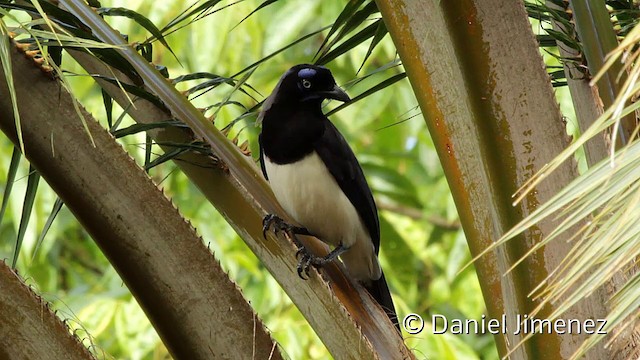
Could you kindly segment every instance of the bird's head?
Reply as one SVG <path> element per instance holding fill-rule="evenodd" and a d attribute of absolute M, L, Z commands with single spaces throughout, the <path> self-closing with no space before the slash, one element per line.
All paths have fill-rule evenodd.
<path fill-rule="evenodd" d="M 263 108 L 268 109 L 274 103 L 294 103 L 315 102 L 319 104 L 325 99 L 333 99 L 345 102 L 351 101 L 349 97 L 336 83 L 334 78 L 329 69 L 325 67 L 308 64 L 301 64 L 293 67 L 286 72 L 281 78 Z"/>

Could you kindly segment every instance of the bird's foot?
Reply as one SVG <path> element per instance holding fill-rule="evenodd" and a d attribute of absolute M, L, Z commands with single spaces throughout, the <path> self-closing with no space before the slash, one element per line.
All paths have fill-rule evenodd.
<path fill-rule="evenodd" d="M 297 272 L 300 278 L 304 280 L 308 279 L 311 266 L 319 268 L 330 262 L 334 260 L 348 249 L 341 244 L 324 257 L 317 256 L 311 253 L 301 244 L 300 244 L 296 253 L 296 257 L 300 257 L 297 267 Z"/>
<path fill-rule="evenodd" d="M 264 217 L 263 222 L 263 236 L 266 240 L 266 232 L 271 228 L 273 228 L 276 235 L 281 232 L 286 232 L 292 239 L 298 248 L 302 246 L 301 242 L 298 240 L 296 235 L 308 235 L 313 236 L 306 228 L 295 226 L 290 224 L 286 222 L 281 218 L 274 214 L 269 214 Z"/>
<path fill-rule="evenodd" d="M 268 230 L 272 227 L 274 228 L 274 232 L 276 235 L 280 232 L 286 229 L 289 224 L 285 223 L 283 219 L 274 214 L 267 214 L 263 219 L 263 226 L 262 230 L 263 236 L 266 240 L 266 234 Z"/>
<path fill-rule="evenodd" d="M 335 259 L 348 249 L 341 244 L 324 257 L 317 256 L 309 252 L 296 235 L 305 235 L 314 236 L 308 229 L 289 224 L 275 214 L 268 214 L 263 220 L 263 235 L 266 239 L 266 232 L 272 227 L 276 235 L 281 232 L 285 232 L 292 240 L 298 249 L 295 256 L 299 258 L 297 268 L 297 272 L 301 279 L 307 280 L 308 278 L 311 266 L 319 268 Z"/>

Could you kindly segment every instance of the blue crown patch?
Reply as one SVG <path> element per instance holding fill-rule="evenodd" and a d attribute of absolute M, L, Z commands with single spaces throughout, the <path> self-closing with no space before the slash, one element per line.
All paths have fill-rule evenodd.
<path fill-rule="evenodd" d="M 305 69 L 301 69 L 298 73 L 298 77 L 303 78 L 309 78 L 315 76 L 317 72 L 315 69 L 309 68 L 303 68 Z"/>

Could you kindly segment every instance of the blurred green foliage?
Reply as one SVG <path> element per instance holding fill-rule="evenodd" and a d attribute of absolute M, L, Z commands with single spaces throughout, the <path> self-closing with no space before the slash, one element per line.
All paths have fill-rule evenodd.
<path fill-rule="evenodd" d="M 380 208 L 382 232 L 381 260 L 401 318 L 408 313 L 418 313 L 428 322 L 424 332 L 416 335 L 404 334 L 409 347 L 415 349 L 418 358 L 441 359 L 497 359 L 492 335 L 433 335 L 430 330 L 430 314 L 440 314 L 454 318 L 480 319 L 485 310 L 475 271 L 471 266 L 457 274 L 470 259 L 466 241 L 458 223 L 456 210 L 433 145 L 407 79 L 337 112 L 332 119 L 352 146 L 362 164 Z M 100 358 L 159 359 L 170 357 L 144 314 L 111 266 L 66 208 L 60 212 L 36 253 L 36 243 L 57 197 L 42 180 L 18 262 L 19 272 L 55 307 Z M 182 65 L 157 41 L 153 47 L 153 62 L 167 67 L 171 77 L 202 71 L 229 76 L 303 36 L 332 23 L 345 5 L 344 1 L 322 1 L 290 0 L 265 7 L 241 23 L 239 22 L 262 2 L 253 0 L 237 3 L 166 37 Z M 150 169 L 150 174 L 194 226 L 264 321 L 287 355 L 294 359 L 331 357 L 313 331 L 274 280 L 233 230 L 171 162 Z M 396 66 L 351 86 L 350 81 L 396 60 L 395 47 L 386 36 L 357 75 L 368 50 L 368 42 L 327 64 L 352 97 L 403 69 Z M 310 62 L 324 38 L 318 34 L 274 57 L 257 68 L 248 81 L 259 93 L 252 93 L 259 101 L 267 96 L 283 72 L 296 63 Z M 14 249 L 27 180 L 28 164 L 22 162 L 6 214 L 0 225 L 0 258 L 10 259 Z M 103 125 L 107 124 L 100 88 L 66 55 L 63 63 L 76 96 Z M 145 15 L 160 28 L 188 6 L 187 2 L 144 1 L 103 1 L 103 6 L 126 7 Z M 132 42 L 143 42 L 150 35 L 141 26 L 125 17 L 107 17 L 108 21 Z M 249 116 L 233 126 L 230 137 L 238 136 L 241 143 L 247 139 L 256 154 L 258 128 L 254 126 L 255 116 Z M 220 129 L 245 112 L 241 106 L 228 105 L 208 110 L 207 115 L 215 115 L 215 125 Z M 144 133 L 121 138 L 122 145 L 140 164 L 144 163 Z M 0 191 L 4 191 L 13 146 L 0 135 Z M 195 99 L 193 103 L 203 108 L 216 104 L 229 95 L 233 87 L 220 87 Z M 236 91 L 230 98 L 250 108 L 257 103 L 248 96 Z M 182 91 L 197 83 L 193 81 L 179 86 Z M 125 117 L 120 129 L 133 123 Z M 118 107 L 113 115 L 115 119 L 123 112 Z M 161 152 L 154 147 L 154 157 Z"/>

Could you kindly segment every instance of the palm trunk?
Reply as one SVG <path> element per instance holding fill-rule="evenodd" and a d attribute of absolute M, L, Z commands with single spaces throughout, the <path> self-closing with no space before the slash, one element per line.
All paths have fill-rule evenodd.
<path fill-rule="evenodd" d="M 45 76 L 12 46 L 12 66 L 21 118 L 26 157 L 56 192 L 99 246 L 142 307 L 170 352 L 175 358 L 196 359 L 223 358 L 282 358 L 278 348 L 236 286 L 228 277 L 191 226 L 178 213 L 174 207 L 140 167 L 136 165 L 121 147 L 90 115 L 83 111 L 94 145 L 74 109 L 71 96 L 56 82 Z M 18 142 L 10 98 L 0 95 L 0 128 L 17 146 Z M 4 72 L 0 72 L 0 94 L 8 94 Z M 11 323 L 3 320 L 0 324 L 0 333 L 10 330 Z M 27 358 L 69 358 L 65 356 L 37 356 Z M 50 339 L 42 339 L 43 344 L 49 343 Z M 69 348 L 69 356 L 73 355 L 73 349 Z"/>
<path fill-rule="evenodd" d="M 0 359 L 95 359 L 78 338 L 71 334 L 68 327 L 52 312 L 48 304 L 28 287 L 4 262 L 0 262 L 0 316 Z"/>
<path fill-rule="evenodd" d="M 568 61 L 563 64 L 568 86 L 570 91 L 580 129 L 583 131 L 589 127 L 604 111 L 602 101 L 599 100 L 598 91 L 589 85 L 590 77 L 585 74 L 585 69 L 579 69 L 577 62 Z M 595 164 L 607 155 L 607 148 L 604 136 L 600 136 L 592 139 L 586 143 L 585 149 L 587 164 L 590 166 Z M 582 54 L 577 50 L 570 47 L 558 40 L 557 44 L 561 57 L 568 59 L 582 59 Z M 563 25 L 557 22 L 553 24 L 555 30 L 567 34 L 575 39 L 574 29 L 567 28 Z M 557 11 L 565 11 L 565 9 L 560 9 L 551 1 L 547 1 L 547 5 L 551 8 Z"/>
<path fill-rule="evenodd" d="M 510 228 L 553 195 L 576 176 L 575 165 L 569 164 L 555 172 L 522 202 L 513 207 L 511 195 L 532 175 L 567 145 L 565 130 L 555 98 L 522 3 L 493 0 L 440 1 L 378 0 L 378 5 L 405 67 L 421 107 L 448 179 L 472 253 L 478 255 Z M 524 336 L 514 334 L 516 316 L 530 313 L 538 303 L 529 297 L 529 293 L 553 271 L 570 249 L 570 245 L 560 239 L 527 257 L 525 261 L 507 273 L 511 266 L 555 227 L 549 219 L 475 262 L 490 318 L 499 318 L 506 313 L 508 333 L 495 335 L 501 356 L 511 354 L 518 359 L 557 359 L 569 357 L 586 338 L 584 334 L 569 337 L 556 334 L 540 334 L 518 347 Z M 597 292 L 565 313 L 566 318 L 603 318 L 606 313 L 604 292 Z M 588 357 L 600 359 L 613 358 L 613 351 L 602 347 L 591 349 Z M 545 317 L 556 304 L 550 304 L 537 317 Z"/>

